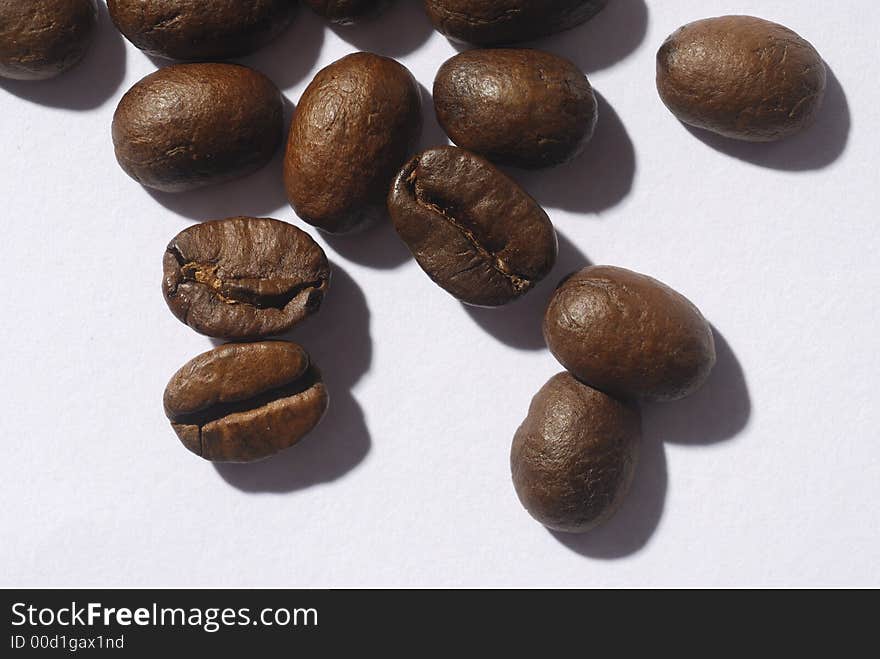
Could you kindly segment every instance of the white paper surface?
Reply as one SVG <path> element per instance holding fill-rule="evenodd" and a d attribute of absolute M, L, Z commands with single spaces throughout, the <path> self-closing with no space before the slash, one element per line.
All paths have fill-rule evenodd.
<path fill-rule="evenodd" d="M 497 312 L 467 310 L 428 280 L 387 225 L 359 237 L 320 239 L 337 269 L 323 313 L 296 333 L 325 373 L 334 400 L 321 429 L 279 458 L 254 466 L 215 467 L 183 449 L 162 414 L 162 391 L 177 367 L 212 345 L 171 316 L 160 294 L 161 254 L 171 237 L 194 221 L 247 213 L 294 221 L 280 182 L 280 158 L 253 177 L 216 189 L 176 196 L 149 193 L 127 178 L 115 162 L 109 131 L 112 114 L 122 93 L 156 66 L 104 23 L 98 45 L 79 69 L 50 84 L 0 83 L 0 164 L 3 382 L 0 425 L 5 451 L 0 466 L 0 584 L 46 586 L 674 586 L 878 585 L 880 469 L 877 393 L 880 262 L 877 227 L 880 96 L 873 69 L 880 3 L 849 0 L 828 11 L 827 2 L 778 0 L 613 0 L 607 12 L 587 25 L 539 44 L 581 64 L 604 100 L 596 140 L 581 159 L 558 170 L 515 176 L 545 205 L 561 235 L 561 263 L 548 281 L 519 304 Z M 560 367 L 541 344 L 540 313 L 556 280 L 589 261 L 628 267 L 659 278 L 693 299 L 719 331 L 719 366 L 705 389 L 688 401 L 646 409 L 643 455 L 633 491 L 619 516 L 587 537 L 557 538 L 533 521 L 518 504 L 509 478 L 509 444 L 532 396 Z M 750 13 L 787 24 L 814 43 L 834 73 L 820 124 L 796 140 L 767 146 L 722 145 L 686 130 L 665 110 L 654 89 L 654 54 L 666 36 L 684 22 L 725 13 Z M 317 69 L 358 48 L 398 57 L 429 90 L 436 70 L 456 50 L 430 27 L 417 2 L 405 0 L 377 22 L 357 28 L 326 29 L 306 11 L 280 41 L 245 61 L 270 74 L 294 103 Z M 442 140 L 428 101 L 424 146 Z"/>

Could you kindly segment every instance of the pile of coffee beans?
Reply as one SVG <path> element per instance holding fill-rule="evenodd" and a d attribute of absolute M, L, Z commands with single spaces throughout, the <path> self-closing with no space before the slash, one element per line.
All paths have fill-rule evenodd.
<path fill-rule="evenodd" d="M 476 46 L 441 65 L 432 88 L 437 119 L 453 143 L 414 153 L 422 128 L 420 87 L 409 70 L 392 59 L 363 51 L 349 55 L 320 70 L 299 100 L 289 130 L 283 168 L 283 185 L 296 216 L 325 233 L 351 234 L 387 216 L 429 279 L 466 304 L 498 308 L 527 294 L 555 268 L 558 238 L 546 211 L 498 165 L 530 169 L 551 167 L 579 157 L 601 122 L 592 85 L 574 63 L 547 52 L 510 46 L 567 30 L 596 16 L 611 0 L 423 0 L 434 28 L 453 40 Z M 653 278 L 617 267 L 592 266 L 566 277 L 551 296 L 542 325 L 546 344 L 565 369 L 540 388 L 514 437 L 510 458 L 514 487 L 524 507 L 543 525 L 562 532 L 584 532 L 606 521 L 621 504 L 636 472 L 641 432 L 640 404 L 675 401 L 694 393 L 708 378 L 716 360 L 712 327 L 690 300 Z M 320 372 L 303 346 L 278 338 L 318 312 L 330 287 L 331 269 L 323 249 L 304 231 L 278 219 L 237 216 L 195 224 L 174 237 L 164 252 L 162 290 L 170 311 L 182 322 L 203 335 L 233 341 L 193 358 L 172 377 L 163 395 L 166 414 L 184 447 L 208 461 L 243 462 L 262 460 L 297 443 L 320 423 L 330 400 Z M 176 194 L 245 176 L 269 164 L 283 143 L 283 98 L 277 86 L 259 71 L 221 60 L 247 55 L 279 37 L 296 18 L 297 0 L 107 0 L 111 20 L 127 39 L 151 56 L 177 61 L 143 78 L 121 98 L 113 119 L 112 136 L 118 163 L 138 184 Z M 809 43 L 784 26 L 746 15 L 697 20 L 670 35 L 657 54 L 657 89 L 663 102 L 680 122 L 738 140 L 765 142 L 788 137 L 811 125 L 821 107 L 827 79 L 823 59 Z M 0 0 L 0 78 L 43 80 L 67 71 L 84 57 L 97 29 L 97 0 Z M 304 0 L 312 10 L 336 25 L 378 19 L 386 0 Z"/>

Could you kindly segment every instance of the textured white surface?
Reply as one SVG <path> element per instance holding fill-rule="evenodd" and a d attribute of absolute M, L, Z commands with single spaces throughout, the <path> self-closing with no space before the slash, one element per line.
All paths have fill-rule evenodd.
<path fill-rule="evenodd" d="M 323 314 L 296 333 L 325 372 L 335 400 L 321 430 L 281 457 L 253 467 L 214 467 L 185 452 L 163 417 L 161 398 L 166 381 L 183 362 L 212 346 L 170 315 L 159 291 L 161 254 L 170 237 L 193 221 L 239 214 L 269 215 L 293 221 L 280 184 L 280 160 L 248 180 L 180 197 L 150 194 L 129 180 L 115 163 L 108 129 L 117 100 L 128 87 L 156 67 L 104 24 L 99 44 L 79 70 L 51 84 L 0 84 L 0 164 L 3 381 L 0 426 L 5 455 L 0 463 L 0 585 L 537 586 L 880 585 L 880 454 L 877 392 L 880 261 L 877 224 L 880 97 L 873 67 L 880 3 L 776 0 L 614 0 L 606 13 L 588 25 L 540 44 L 580 63 L 605 100 L 596 140 L 583 158 L 557 171 L 516 176 L 546 206 L 562 237 L 562 261 L 547 283 L 517 306 L 497 312 L 467 311 L 424 276 L 387 226 L 358 237 L 321 240 L 338 271 Z M 508 446 L 534 392 L 560 368 L 540 343 L 540 310 L 556 280 L 588 259 L 650 273 L 690 296 L 721 334 L 719 368 L 703 392 L 686 402 L 646 410 L 643 460 L 625 509 L 605 528 L 581 539 L 557 539 L 521 510 L 509 480 Z M 787 24 L 817 45 L 836 75 L 820 124 L 800 138 L 773 146 L 714 148 L 679 125 L 663 107 L 654 90 L 654 52 L 668 33 L 689 20 L 726 13 L 752 13 Z M 354 29 L 325 29 L 308 13 L 275 45 L 246 61 L 270 74 L 294 103 L 317 69 L 360 47 L 399 57 L 429 89 L 436 70 L 456 50 L 430 28 L 417 3 L 406 0 L 376 23 Z M 428 104 L 425 145 L 441 139 Z"/>

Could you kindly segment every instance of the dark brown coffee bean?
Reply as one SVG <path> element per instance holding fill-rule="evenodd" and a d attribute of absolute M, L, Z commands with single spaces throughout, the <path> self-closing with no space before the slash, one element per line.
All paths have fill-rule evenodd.
<path fill-rule="evenodd" d="M 96 0 L 0 0 L 0 77 L 21 80 L 42 80 L 54 77 L 68 70 L 81 61 L 92 41 L 96 30 L 98 12 Z"/>
<path fill-rule="evenodd" d="M 283 106 L 280 92 L 268 78 L 254 70 L 238 65 L 215 63 L 170 65 L 146 77 L 129 90 L 121 100 L 114 116 L 112 132 L 117 159 L 125 172 L 144 186 L 168 192 L 185 191 L 242 177 L 259 169 L 269 162 L 283 139 Z"/>
<path fill-rule="evenodd" d="M 284 333 L 319 309 L 330 282 L 330 268 L 323 250 L 309 235 L 292 225 L 274 219 L 238 217 L 194 225 L 178 234 L 167 247 L 163 262 L 163 292 L 167 303 L 175 316 L 198 332 L 213 337 L 236 339 L 253 339 Z"/>
<path fill-rule="evenodd" d="M 762 19 L 746 16 L 726 16 L 697 21 L 681 28 L 666 40 L 657 55 L 657 87 L 663 102 L 681 122 L 731 138 L 754 142 L 764 142 L 782 139 L 798 132 L 812 123 L 821 106 L 826 86 L 826 68 L 821 57 L 811 44 L 786 27 Z"/>
<path fill-rule="evenodd" d="M 548 216 L 532 197 L 485 159 L 457 147 L 436 147 L 419 154 L 403 167 L 393 184 L 388 200 L 388 207 L 395 228 L 427 275 L 455 297 L 469 304 L 483 306 L 501 306 L 526 293 L 552 269 L 557 255 L 557 237 Z"/>
<path fill-rule="evenodd" d="M 451 39 L 479 45 L 500 45 L 530 40 L 571 28 L 592 18 L 606 6 L 609 0 L 425 0 L 425 6 L 429 16 L 436 29 Z"/>
<path fill-rule="evenodd" d="M 597 102 L 588 80 L 574 64 L 563 58 L 539 50 L 521 49 L 477 49 L 463 52 L 447 61 L 440 69 L 434 84 L 433 96 L 438 120 L 446 132 L 457 145 L 485 156 L 494 162 L 528 168 L 548 167 L 570 160 L 581 152 L 592 136 L 597 118 Z"/>
<path fill-rule="evenodd" d="M 341 59 L 320 71 L 305 91 L 295 112 L 290 130 L 285 161 L 285 180 L 288 197 L 293 208 L 303 220 L 330 233 L 344 233 L 361 227 L 383 214 L 385 200 L 391 180 L 410 153 L 421 131 L 421 103 L 418 85 L 408 70 L 394 60 L 369 53 L 355 53 Z"/>
<path fill-rule="evenodd" d="M 641 430 L 641 417 L 637 406 L 620 401 L 581 383 L 567 372 L 552 377 L 532 400 L 527 417 L 515 434 L 510 459 L 514 486 L 521 503 L 536 520 L 552 530 L 574 533 L 589 531 L 610 518 L 618 509 L 630 487 L 636 466 Z"/>
<path fill-rule="evenodd" d="M 168 383 L 164 396 L 165 411 L 175 431 L 186 448 L 204 459 L 217 462 L 252 462 L 266 458 L 295 444 L 319 423 L 328 405 L 328 396 L 319 372 L 311 363 L 305 350 L 293 342 L 267 341 L 258 343 L 226 344 L 196 357 L 181 368 Z"/>
<path fill-rule="evenodd" d="M 276 37 L 289 23 L 296 9 L 295 0 L 213 0 L 209 3 L 202 0 L 107 0 L 109 12 L 118 29 L 138 48 L 154 56 L 180 60 L 222 59 L 246 55 L 258 49 Z"/>
<path fill-rule="evenodd" d="M 703 384 L 714 365 L 716 359 L 712 329 L 697 308 L 683 296 L 655 279 L 621 268 L 606 266 L 593 266 L 576 273 L 563 282 L 554 294 L 546 311 L 543 328 L 545 338 L 551 351 L 564 367 L 585 383 L 613 395 L 650 401 L 670 401 L 688 396 Z"/>
<path fill-rule="evenodd" d="M 336 24 L 345 25 L 354 23 L 361 19 L 377 14 L 388 4 L 388 0 L 305 0 L 305 3 L 321 16 Z"/>

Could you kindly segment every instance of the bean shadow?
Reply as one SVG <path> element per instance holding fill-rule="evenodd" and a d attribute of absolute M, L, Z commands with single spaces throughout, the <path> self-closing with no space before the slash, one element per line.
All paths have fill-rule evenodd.
<path fill-rule="evenodd" d="M 369 267 L 380 269 L 392 269 L 400 266 L 411 258 L 411 254 L 397 234 L 386 214 L 370 227 L 360 232 L 343 235 L 323 234 L 326 242 L 336 253 L 350 261 Z M 422 132 L 416 148 L 417 153 L 434 146 L 448 144 L 448 139 L 436 119 L 431 92 L 423 85 L 419 83 L 422 100 Z"/>
<path fill-rule="evenodd" d="M 71 70 L 54 79 L 42 81 L 23 81 L 0 79 L 0 88 L 23 99 L 42 105 L 79 111 L 84 111 L 100 107 L 115 94 L 124 80 L 126 65 L 126 47 L 123 38 L 111 21 L 105 3 L 98 3 L 99 13 L 95 39 L 82 61 Z"/>
<path fill-rule="evenodd" d="M 288 89 L 301 81 L 309 75 L 319 60 L 325 37 L 324 22 L 313 12 L 304 7 L 300 6 L 290 26 L 273 41 L 255 53 L 239 60 L 243 64 L 264 73 L 282 90 Z"/>
<path fill-rule="evenodd" d="M 369 369 L 372 359 L 372 340 L 370 334 L 370 314 L 363 292 L 350 275 L 334 263 L 331 287 L 318 315 L 281 338 L 299 343 L 306 349 L 323 374 L 330 396 L 330 406 L 320 425 L 297 445 L 267 460 L 252 464 L 214 464 L 215 469 L 226 482 L 242 491 L 254 493 L 286 493 L 337 480 L 359 465 L 369 453 L 372 441 L 361 406 L 353 396 L 352 388 Z"/>
<path fill-rule="evenodd" d="M 717 357 L 715 367 L 703 387 L 690 397 L 673 403 L 649 405 L 644 408 L 645 424 L 660 441 L 688 445 L 707 445 L 734 438 L 747 426 L 751 413 L 751 401 L 743 370 L 736 356 L 721 333 L 713 327 Z"/>
<path fill-rule="evenodd" d="M 549 531 L 560 543 L 577 553 L 590 558 L 611 560 L 633 554 L 645 547 L 659 525 L 663 513 L 668 486 L 667 462 L 663 442 L 645 431 L 640 448 L 639 460 L 631 489 L 618 512 L 602 526 L 583 534 L 571 534 Z M 644 431 L 650 429 L 645 422 Z"/>
<path fill-rule="evenodd" d="M 557 232 L 559 243 L 559 254 L 553 272 L 519 300 L 499 308 L 484 308 L 462 304 L 469 316 L 485 331 L 506 345 L 525 351 L 541 350 L 546 347 L 542 331 L 543 318 L 549 300 L 559 281 L 576 271 L 591 265 L 590 260 L 568 238 Z"/>
<path fill-rule="evenodd" d="M 709 147 L 726 155 L 759 166 L 784 171 L 796 172 L 823 169 L 834 163 L 846 151 L 851 127 L 851 114 L 845 92 L 833 71 L 828 67 L 825 99 L 814 124 L 799 134 L 777 142 L 767 143 L 750 143 L 727 138 L 705 130 L 682 124 L 694 136 Z"/>
<path fill-rule="evenodd" d="M 331 25 L 331 29 L 342 39 L 359 50 L 372 52 L 393 57 L 399 57 L 415 51 L 432 36 L 433 28 L 420 2 L 412 0 L 395 0 L 379 14 L 352 25 Z"/>
<path fill-rule="evenodd" d="M 640 459 L 632 489 L 619 512 L 602 527 L 583 535 L 553 533 L 557 540 L 576 553 L 593 558 L 612 559 L 634 554 L 646 545 L 662 518 L 668 481 L 664 444 L 668 442 L 691 445 L 707 445 L 735 438 L 747 425 L 751 412 L 751 403 L 742 367 L 722 334 L 713 326 L 717 357 L 716 366 L 704 386 L 690 397 L 679 402 L 643 405 L 643 436 Z"/>
<path fill-rule="evenodd" d="M 426 87 L 423 84 L 419 83 L 422 99 L 422 134 L 419 143 L 418 152 L 432 147 L 449 144 L 450 140 L 438 122 L 434 105 L 432 92 Z"/>
<path fill-rule="evenodd" d="M 241 215 L 250 216 L 270 216 L 289 207 L 283 182 L 284 145 L 294 105 L 284 96 L 284 130 L 281 145 L 272 160 L 257 172 L 239 179 L 190 191 L 173 193 L 144 188 L 153 199 L 169 210 L 187 219 L 201 221 Z"/>
<path fill-rule="evenodd" d="M 645 0 L 613 0 L 606 8 L 590 21 L 565 32 L 535 41 L 533 46 L 551 51 L 569 59 L 580 67 L 586 74 L 608 68 L 621 61 L 635 51 L 645 40 L 649 23 L 649 11 Z"/>
<path fill-rule="evenodd" d="M 519 181 L 543 206 L 576 212 L 598 214 L 617 205 L 631 193 L 637 167 L 635 148 L 622 121 L 608 101 L 597 92 L 598 110 L 598 120 L 594 136 L 581 155 L 569 162 L 556 167 L 540 170 L 519 170 L 511 168 L 502 168 L 512 177 Z"/>

